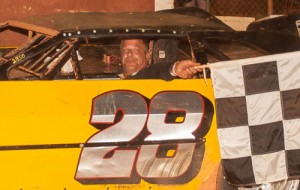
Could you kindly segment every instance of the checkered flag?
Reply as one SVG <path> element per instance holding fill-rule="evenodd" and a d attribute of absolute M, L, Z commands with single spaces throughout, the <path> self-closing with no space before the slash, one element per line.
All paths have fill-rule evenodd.
<path fill-rule="evenodd" d="M 216 109 L 219 140 L 223 171 L 227 181 L 233 185 L 252 185 L 288 179 L 300 178 L 300 52 L 295 52 L 238 60 L 221 62 L 208 65 L 211 70 L 216 103 Z"/>

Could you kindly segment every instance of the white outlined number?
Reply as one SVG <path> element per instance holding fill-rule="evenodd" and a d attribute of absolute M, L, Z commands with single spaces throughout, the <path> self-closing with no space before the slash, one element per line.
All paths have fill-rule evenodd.
<path fill-rule="evenodd" d="M 111 91 L 94 98 L 92 108 L 90 123 L 101 130 L 92 136 L 86 143 L 115 142 L 149 142 L 147 145 L 138 145 L 126 147 L 111 146 L 99 147 L 83 147 L 77 169 L 75 179 L 83 183 L 138 183 L 141 178 L 151 183 L 184 183 L 192 179 L 196 175 L 200 168 L 202 160 L 198 159 L 200 154 L 203 154 L 202 146 L 197 143 L 194 135 L 200 128 L 203 117 L 203 99 L 197 92 L 162 92 L 155 95 L 148 106 L 147 101 L 142 95 L 132 91 Z M 173 143 L 179 140 L 189 140 L 192 142 L 184 143 Z M 150 142 L 159 142 L 173 142 L 162 144 L 151 144 Z"/>

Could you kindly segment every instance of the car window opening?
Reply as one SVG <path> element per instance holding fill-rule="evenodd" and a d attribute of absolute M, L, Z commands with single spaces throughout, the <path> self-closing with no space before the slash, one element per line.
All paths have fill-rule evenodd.
<path fill-rule="evenodd" d="M 9 80 L 42 80 L 79 79 L 119 79 L 118 74 L 122 72 L 120 45 L 122 39 L 118 37 L 110 38 L 73 38 L 64 40 L 59 43 L 52 43 L 50 38 L 44 35 L 37 34 L 31 40 L 24 45 L 6 54 L 3 58 L 7 59 L 15 57 L 17 61 L 7 68 L 7 76 Z M 148 50 L 151 56 L 149 60 L 150 64 L 174 63 L 181 60 L 193 60 L 199 63 L 204 64 L 227 60 L 237 59 L 265 55 L 267 53 L 253 45 L 236 41 L 213 38 L 203 40 L 199 39 L 190 40 L 186 38 L 177 39 L 171 38 L 153 38 L 155 39 L 144 38 L 148 43 Z M 203 74 L 199 73 L 196 78 L 202 78 Z M 205 76 L 210 77 L 209 69 Z M 45 48 L 45 44 L 50 46 Z M 29 51 L 29 59 L 27 56 Z"/>

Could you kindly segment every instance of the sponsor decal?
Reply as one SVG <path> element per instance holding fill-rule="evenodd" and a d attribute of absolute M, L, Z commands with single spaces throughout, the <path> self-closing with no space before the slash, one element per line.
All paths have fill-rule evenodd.
<path fill-rule="evenodd" d="M 24 59 L 25 58 L 26 58 L 25 54 L 22 54 L 18 55 L 13 58 L 12 59 L 12 63 L 15 64 Z"/>

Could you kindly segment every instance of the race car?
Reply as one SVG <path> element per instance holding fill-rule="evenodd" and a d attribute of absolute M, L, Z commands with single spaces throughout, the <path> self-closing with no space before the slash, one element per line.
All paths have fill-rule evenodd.
<path fill-rule="evenodd" d="M 0 60 L 1 115 L 0 124 L 2 131 L 0 137 L 0 176 L 2 180 L 0 189 L 66 189 L 106 189 L 216 189 L 220 190 L 237 189 L 275 189 L 279 184 L 281 189 L 300 188 L 298 179 L 287 179 L 277 182 L 256 184 L 230 183 L 228 173 L 224 172 L 220 164 L 221 160 L 220 148 L 217 130 L 216 103 L 210 69 L 204 69 L 196 78 L 184 80 L 179 78 L 169 81 L 154 79 L 121 80 L 117 75 L 123 71 L 120 61 L 120 42 L 124 39 L 137 38 L 149 41 L 150 64 L 161 64 L 189 59 L 208 66 L 218 62 L 233 61 L 300 51 L 300 38 L 293 35 L 268 31 L 253 31 L 237 32 L 210 14 L 198 8 L 181 8 L 155 12 L 111 13 L 82 12 L 35 16 L 7 21 L 1 25 L 2 31 L 8 29 L 28 35 L 28 41 L 4 53 Z"/>

